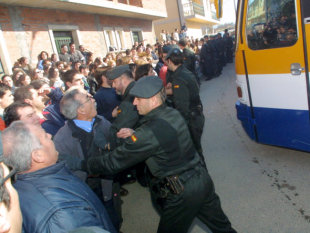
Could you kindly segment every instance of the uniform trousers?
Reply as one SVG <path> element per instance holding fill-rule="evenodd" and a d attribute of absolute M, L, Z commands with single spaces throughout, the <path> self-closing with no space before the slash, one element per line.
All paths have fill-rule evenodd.
<path fill-rule="evenodd" d="M 233 233 L 237 232 L 231 227 L 231 224 L 221 208 L 220 200 L 214 189 L 214 184 L 205 167 L 198 164 L 194 171 L 186 172 L 179 177 L 184 186 L 184 190 L 180 195 L 169 193 L 166 198 L 156 198 L 151 189 L 152 199 L 154 204 L 161 216 L 159 226 L 157 232 L 160 233 L 187 233 L 195 217 L 197 217 L 214 233 Z"/>

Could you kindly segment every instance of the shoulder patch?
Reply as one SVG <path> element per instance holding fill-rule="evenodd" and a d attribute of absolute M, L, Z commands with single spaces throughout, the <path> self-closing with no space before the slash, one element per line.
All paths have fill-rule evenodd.
<path fill-rule="evenodd" d="M 179 85 L 174 85 L 174 88 L 179 88 Z"/>
<path fill-rule="evenodd" d="M 134 134 L 131 136 L 131 140 L 134 142 L 138 141 L 137 140 L 137 138 Z"/>

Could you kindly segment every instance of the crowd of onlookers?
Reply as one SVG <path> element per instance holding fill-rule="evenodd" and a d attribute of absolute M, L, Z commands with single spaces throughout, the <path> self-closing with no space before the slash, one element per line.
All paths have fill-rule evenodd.
<path fill-rule="evenodd" d="M 35 67 L 30 66 L 28 57 L 21 57 L 15 62 L 12 75 L 2 75 L 0 86 L 0 130 L 5 130 L 2 137 L 4 144 L 4 153 L 10 166 L 14 167 L 15 172 L 19 173 L 15 187 L 19 193 L 24 222 L 23 228 L 27 232 L 32 232 L 32 228 L 44 233 L 47 228 L 51 232 L 62 232 L 61 229 L 72 229 L 82 226 L 100 226 L 111 233 L 119 230 L 121 222 L 121 212 L 118 207 L 119 195 L 126 195 L 129 191 L 115 187 L 115 179 L 121 184 L 129 181 L 131 176 L 129 171 L 117 177 L 89 177 L 82 169 L 85 165 L 82 161 L 90 155 L 97 154 L 106 149 L 101 145 L 106 145 L 106 137 L 111 142 L 116 139 L 110 137 L 113 130 L 114 122 L 121 110 L 119 106 L 121 102 L 128 94 L 126 90 L 131 83 L 145 76 L 159 76 L 166 86 L 169 70 L 165 62 L 165 57 L 171 48 L 178 47 L 183 51 L 184 64 L 195 76 L 199 84 L 202 79 L 207 80 L 220 75 L 223 67 L 233 59 L 233 41 L 227 32 L 211 36 L 206 36 L 199 40 L 191 40 L 186 35 L 186 28 L 182 28 L 181 33 L 175 32 L 169 37 L 164 31 L 162 36 L 155 45 L 145 44 L 145 41 L 135 42 L 132 48 L 117 52 L 113 50 L 107 53 L 105 57 L 96 57 L 81 44 L 77 50 L 74 43 L 62 44 L 60 55 L 54 54 L 49 55 L 45 50 L 40 53 Z M 107 79 L 107 73 L 115 66 L 119 67 L 127 64 L 130 71 L 123 72 L 124 77 L 121 81 Z M 92 232 L 106 232 L 94 228 Z M 67 166 L 57 161 L 66 161 Z M 53 183 L 52 188 L 48 185 Z M 76 175 L 70 173 L 68 169 Z"/>

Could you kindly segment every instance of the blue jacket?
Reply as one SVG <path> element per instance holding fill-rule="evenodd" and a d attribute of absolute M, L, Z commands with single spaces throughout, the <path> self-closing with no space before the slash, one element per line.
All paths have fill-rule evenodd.
<path fill-rule="evenodd" d="M 94 96 L 94 98 L 96 101 L 97 105 L 97 109 L 98 115 L 105 117 L 105 118 L 111 122 L 113 121 L 112 113 L 113 109 L 119 105 L 121 101 L 120 100 L 120 96 L 117 95 L 115 89 L 113 88 L 100 87 Z"/>
<path fill-rule="evenodd" d="M 60 102 L 62 98 L 63 94 L 60 88 L 55 88 L 57 89 L 52 89 L 51 93 L 47 96 L 50 96 L 51 104 L 46 107 L 43 112 L 43 114 L 46 120 L 41 124 L 42 127 L 45 131 L 53 136 L 57 133 L 60 128 L 64 126 L 65 122 L 65 117 L 61 114 L 60 109 Z"/>
<path fill-rule="evenodd" d="M 64 233 L 83 226 L 98 226 L 112 233 L 116 232 L 103 205 L 97 197 L 86 184 L 68 170 L 64 163 L 59 163 L 34 172 L 17 175 L 17 181 L 14 186 L 18 192 L 23 218 L 23 231 L 26 233 Z"/>

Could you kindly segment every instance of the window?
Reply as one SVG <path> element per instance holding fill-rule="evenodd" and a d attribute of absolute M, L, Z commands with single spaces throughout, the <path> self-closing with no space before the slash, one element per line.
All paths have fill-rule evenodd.
<path fill-rule="evenodd" d="M 249 0 L 247 18 L 246 30 L 247 38 L 248 47 L 254 50 L 276 48 L 290 46 L 294 45 L 297 40 L 297 36 L 296 17 L 294 0 Z"/>
<path fill-rule="evenodd" d="M 124 46 L 124 41 L 123 30 L 119 28 L 113 29 L 115 28 L 104 28 L 104 35 L 108 51 L 112 50 L 113 49 L 119 51 L 126 46 Z"/>
<path fill-rule="evenodd" d="M 69 44 L 73 41 L 72 32 L 70 31 L 53 31 L 54 38 L 58 54 L 59 53 L 61 52 L 61 47 L 64 43 L 65 44 L 68 46 L 69 49 Z"/>
<path fill-rule="evenodd" d="M 60 53 L 60 46 L 63 44 L 69 44 L 70 42 L 74 42 L 76 46 L 78 46 L 84 43 L 82 43 L 80 35 L 78 26 L 72 25 L 48 25 L 48 30 L 54 54 L 55 53 Z"/>
<path fill-rule="evenodd" d="M 5 73 L 4 70 L 1 60 L 1 57 L 0 59 L 0 76 L 1 78 L 4 74 Z"/>
<path fill-rule="evenodd" d="M 136 42 L 140 43 L 143 39 L 142 35 L 142 31 L 139 31 L 135 30 L 131 32 L 132 34 L 132 38 L 133 44 Z"/>

